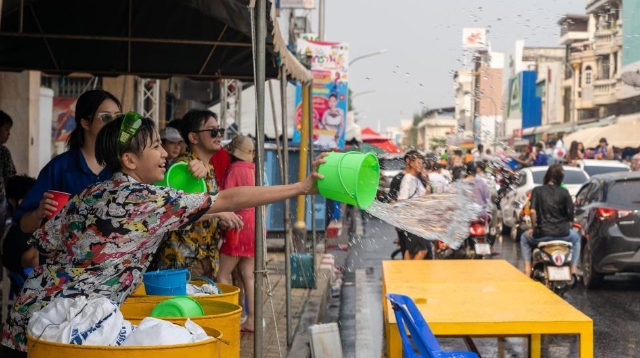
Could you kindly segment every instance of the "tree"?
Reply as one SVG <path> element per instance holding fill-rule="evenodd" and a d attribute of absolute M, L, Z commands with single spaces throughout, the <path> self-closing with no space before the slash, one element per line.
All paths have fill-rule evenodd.
<path fill-rule="evenodd" d="M 431 138 L 430 141 L 430 148 L 431 150 L 435 150 L 440 147 L 446 147 L 447 142 L 446 138 Z"/>
<path fill-rule="evenodd" d="M 411 148 L 417 148 L 418 127 L 420 123 L 424 118 L 427 114 L 429 110 L 428 108 L 424 108 L 420 111 L 414 113 L 413 118 L 413 124 L 408 137 L 406 141 L 406 147 Z"/>

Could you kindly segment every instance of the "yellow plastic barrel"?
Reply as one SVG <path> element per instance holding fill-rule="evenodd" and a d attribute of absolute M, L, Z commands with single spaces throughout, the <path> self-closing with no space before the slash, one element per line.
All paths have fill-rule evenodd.
<path fill-rule="evenodd" d="M 215 284 L 223 293 L 204 296 L 190 296 L 199 301 L 204 301 L 209 300 L 239 304 L 239 297 L 240 289 L 236 286 L 218 283 Z M 125 303 L 132 302 L 139 302 L 141 298 L 146 302 L 152 301 L 154 300 L 158 302 L 171 298 L 168 296 L 155 296 L 147 295 L 143 284 L 141 283 L 138 289 L 128 297 Z M 201 284 L 204 282 L 197 279 L 194 279 L 189 282 L 195 284 Z"/>
<path fill-rule="evenodd" d="M 100 346 L 78 345 L 67 344 L 44 341 L 28 335 L 27 340 L 28 358 L 59 358 L 80 357 L 103 358 L 179 358 L 193 357 L 214 358 L 224 357 L 221 352 L 221 341 L 222 333 L 218 330 L 210 328 L 204 328 L 208 335 L 215 338 L 203 341 L 183 344 L 160 346 L 129 346 L 125 347 L 111 346 Z"/>
<path fill-rule="evenodd" d="M 223 343 L 220 349 L 221 357 L 240 357 L 240 318 L 242 309 L 239 305 L 231 303 L 207 300 L 209 301 L 199 301 L 204 311 L 204 316 L 189 318 L 195 323 L 206 329 L 211 328 L 220 331 L 223 335 Z M 141 299 L 136 302 L 130 302 L 126 301 L 120 308 L 124 318 L 134 324 L 137 324 L 145 318 L 150 316 L 151 312 L 157 303 L 157 300 L 147 301 Z M 184 325 L 186 318 L 173 317 L 159 318 L 180 325 Z"/>

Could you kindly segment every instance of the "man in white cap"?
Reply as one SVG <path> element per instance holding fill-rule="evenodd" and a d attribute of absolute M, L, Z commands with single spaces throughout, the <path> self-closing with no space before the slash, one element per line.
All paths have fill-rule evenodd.
<path fill-rule="evenodd" d="M 175 158 L 181 154 L 181 150 L 183 139 L 179 132 L 176 128 L 170 127 L 166 127 L 160 131 L 160 135 L 162 143 L 163 148 L 167 153 L 167 163 L 166 168 L 173 164 Z"/>

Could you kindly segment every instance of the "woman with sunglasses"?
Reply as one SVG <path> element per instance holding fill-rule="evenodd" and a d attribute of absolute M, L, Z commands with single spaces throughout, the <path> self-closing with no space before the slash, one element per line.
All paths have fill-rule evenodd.
<path fill-rule="evenodd" d="M 16 350 L 26 352 L 26 329 L 31 315 L 45 307 L 57 297 L 71 298 L 81 296 L 89 298 L 105 297 L 120 305 L 136 289 L 149 265 L 150 259 L 168 232 L 187 228 L 199 221 L 206 220 L 220 212 L 230 212 L 277 202 L 298 196 L 318 193 L 316 180 L 323 177 L 317 173 L 317 166 L 324 162 L 323 155 L 317 157 L 312 166 L 312 172 L 304 181 L 290 185 L 232 188 L 215 195 L 211 193 L 188 194 L 166 187 L 159 187 L 151 184 L 163 180 L 167 154 L 162 147 L 160 137 L 151 119 L 143 118 L 132 111 L 124 116 L 106 124 L 97 137 L 96 154 L 97 161 L 115 174 L 109 180 L 91 185 L 72 198 L 66 206 L 33 235 L 33 240 L 38 247 L 53 253 L 45 265 L 37 267 L 27 280 L 11 311 L 9 319 L 3 330 L 2 343 L 6 348 L 1 357 L 21 355 Z M 239 220 L 233 224 L 240 228 L 243 223 Z"/>
<path fill-rule="evenodd" d="M 40 172 L 36 182 L 14 214 L 14 220 L 20 223 L 21 230 L 26 233 L 32 233 L 40 227 L 43 219 L 56 210 L 57 204 L 53 199 L 53 195 L 46 191 L 53 190 L 64 192 L 74 195 L 91 184 L 109 179 L 112 173 L 97 161 L 95 155 L 95 146 L 97 135 L 104 124 L 112 120 L 122 112 L 122 107 L 118 99 L 109 92 L 101 90 L 91 90 L 84 93 L 78 98 L 75 108 L 76 127 L 70 134 L 67 141 L 68 150 L 52 159 Z"/>

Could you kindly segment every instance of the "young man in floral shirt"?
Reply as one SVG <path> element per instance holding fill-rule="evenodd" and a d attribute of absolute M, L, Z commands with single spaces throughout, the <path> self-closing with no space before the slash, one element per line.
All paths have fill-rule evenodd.
<path fill-rule="evenodd" d="M 155 261 L 158 269 L 189 268 L 193 277 L 202 276 L 214 279 L 216 278 L 219 265 L 219 256 L 218 245 L 219 241 L 218 224 L 224 225 L 237 217 L 235 213 L 219 213 L 213 219 L 201 221 L 193 225 L 187 230 L 180 230 L 169 233 L 169 238 L 161 246 L 157 253 Z M 221 141 L 223 132 L 220 128 L 214 113 L 207 110 L 190 110 L 181 121 L 181 134 L 187 146 L 187 151 L 175 159 L 174 164 L 181 162 L 189 163 L 195 159 L 202 161 L 207 170 L 199 176 L 204 178 L 207 186 L 207 191 L 213 195 L 217 194 L 219 190 L 215 172 L 210 162 L 211 156 L 221 149 Z"/>

